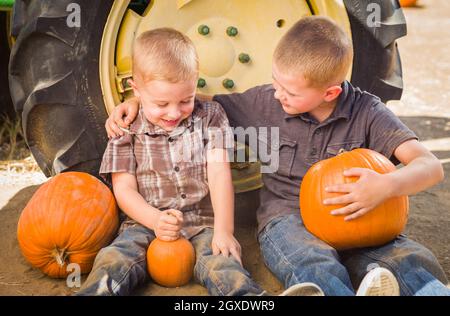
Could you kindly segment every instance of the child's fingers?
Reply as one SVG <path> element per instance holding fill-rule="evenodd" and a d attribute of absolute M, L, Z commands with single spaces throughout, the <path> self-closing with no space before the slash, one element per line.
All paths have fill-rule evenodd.
<path fill-rule="evenodd" d="M 127 125 L 124 127 L 127 127 L 133 122 L 136 117 L 138 113 L 139 107 L 135 106 L 133 106 L 133 104 L 128 105 L 127 103 L 126 114 L 125 112 L 126 116 L 124 122 Z"/>
<path fill-rule="evenodd" d="M 344 176 L 349 177 L 360 177 L 368 172 L 368 169 L 366 168 L 356 168 L 356 167 L 344 171 L 343 174 Z"/>
<path fill-rule="evenodd" d="M 167 211 L 166 211 L 161 215 L 160 220 L 163 222 L 167 224 L 175 225 L 179 225 L 179 219 L 173 215 L 171 214 Z"/>
<path fill-rule="evenodd" d="M 112 119 L 114 123 L 124 128 L 127 128 L 129 124 L 126 124 L 124 120 L 124 118 L 127 114 L 127 107 L 126 103 L 122 103 L 115 108 L 112 114 Z"/>
<path fill-rule="evenodd" d="M 355 202 L 354 196 L 350 193 L 349 194 L 345 194 L 338 197 L 332 198 L 330 198 L 323 200 L 323 204 L 326 205 L 346 204 L 350 203 Z"/>
<path fill-rule="evenodd" d="M 183 221 L 183 213 L 181 211 L 173 209 L 170 209 L 166 211 L 166 213 L 171 215 L 175 217 L 178 221 L 178 222 L 180 225 Z"/>
<path fill-rule="evenodd" d="M 343 184 L 339 184 L 327 186 L 325 189 L 326 192 L 335 193 L 348 193 L 354 190 L 355 184 L 356 183 L 347 183 Z"/>
<path fill-rule="evenodd" d="M 358 211 L 362 208 L 360 204 L 356 203 L 352 203 L 342 208 L 334 210 L 331 213 L 331 215 L 346 215 L 351 214 Z"/>
<path fill-rule="evenodd" d="M 231 248 L 230 251 L 231 254 L 240 264 L 242 267 L 241 255 L 239 249 L 233 248 Z"/>
<path fill-rule="evenodd" d="M 162 237 L 167 238 L 175 240 L 179 238 L 180 236 L 180 235 L 179 231 L 170 231 L 166 230 L 158 229 L 156 233 L 157 237 L 161 239 Z"/>
<path fill-rule="evenodd" d="M 212 245 L 212 254 L 214 255 L 218 255 L 220 254 L 220 250 L 218 246 L 214 243 Z"/>
<path fill-rule="evenodd" d="M 353 220 L 358 218 L 364 215 L 370 211 L 370 209 L 366 208 L 364 208 L 360 210 L 359 211 L 354 213 L 350 215 L 345 217 L 344 220 L 347 221 Z"/>
<path fill-rule="evenodd" d="M 178 239 L 180 237 L 171 237 L 163 235 L 159 235 L 161 236 L 157 236 L 157 238 L 163 241 L 174 241 Z"/>
<path fill-rule="evenodd" d="M 178 218 L 182 218 L 181 219 L 183 218 L 183 213 L 181 211 L 174 209 L 170 209 L 166 211 L 167 213 L 172 215 Z"/>
<path fill-rule="evenodd" d="M 228 257 L 229 257 L 230 253 L 228 248 L 227 247 L 223 247 L 220 249 L 220 253 L 221 252 L 223 256 Z"/>
<path fill-rule="evenodd" d="M 178 238 L 179 236 L 179 231 L 163 230 L 162 230 L 160 234 L 167 237 L 171 237 Z"/>
<path fill-rule="evenodd" d="M 160 229 L 166 231 L 175 231 L 177 232 L 181 230 L 181 226 L 179 225 L 174 225 L 166 223 L 163 223 L 160 225 Z"/>
<path fill-rule="evenodd" d="M 120 130 L 120 128 L 109 118 L 108 118 L 105 124 L 105 127 L 107 131 L 108 136 L 114 138 L 112 137 L 122 136 L 124 132 Z"/>

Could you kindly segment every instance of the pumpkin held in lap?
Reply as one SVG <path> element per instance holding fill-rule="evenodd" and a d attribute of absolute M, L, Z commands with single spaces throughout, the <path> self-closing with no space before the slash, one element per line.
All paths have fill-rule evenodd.
<path fill-rule="evenodd" d="M 155 238 L 150 245 L 147 251 L 147 266 L 149 274 L 156 283 L 166 287 L 178 287 L 187 284 L 190 280 L 192 276 L 195 263 L 195 251 L 191 243 L 186 238 L 179 238 L 174 241 L 163 241 L 157 238 Z"/>
<path fill-rule="evenodd" d="M 345 194 L 326 192 L 325 188 L 332 185 L 356 182 L 359 177 L 344 177 L 343 171 L 353 168 L 368 168 L 382 174 L 391 172 L 396 170 L 395 166 L 384 156 L 374 151 L 367 149 L 356 149 L 349 152 L 344 152 L 334 157 L 318 162 L 310 168 L 303 179 L 300 191 L 300 207 L 302 219 L 307 230 L 336 249 L 340 250 L 381 245 L 391 241 L 403 231 L 407 221 L 409 204 L 407 196 L 394 197 L 383 202 L 379 206 L 360 217 L 349 221 L 344 221 L 344 215 L 330 215 L 331 211 L 344 207 L 346 205 L 323 205 L 323 200 Z"/>

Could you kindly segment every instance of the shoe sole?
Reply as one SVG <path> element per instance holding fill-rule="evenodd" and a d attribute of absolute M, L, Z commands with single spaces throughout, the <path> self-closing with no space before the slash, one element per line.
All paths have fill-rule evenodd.
<path fill-rule="evenodd" d="M 323 292 L 318 286 L 313 283 L 305 282 L 307 283 L 301 283 L 293 286 L 283 292 L 280 296 L 324 296 Z"/>
<path fill-rule="evenodd" d="M 366 288 L 363 290 L 360 289 L 365 285 L 362 284 L 357 292 L 357 296 L 399 296 L 400 292 L 398 283 L 394 275 L 390 271 L 384 270 L 386 271 L 380 271 L 379 273 L 375 273 L 369 277 L 366 281 Z"/>

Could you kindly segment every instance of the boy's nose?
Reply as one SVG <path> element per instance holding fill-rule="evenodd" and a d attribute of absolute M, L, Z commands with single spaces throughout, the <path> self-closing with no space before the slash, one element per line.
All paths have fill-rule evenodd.
<path fill-rule="evenodd" d="M 282 102 L 287 100 L 286 99 L 284 95 L 279 91 L 281 90 L 275 90 L 274 97 L 280 101 Z"/>
<path fill-rule="evenodd" d="M 180 118 L 181 116 L 181 112 L 177 110 L 178 111 L 173 111 L 169 113 L 168 114 L 168 118 L 171 120 L 176 120 Z"/>

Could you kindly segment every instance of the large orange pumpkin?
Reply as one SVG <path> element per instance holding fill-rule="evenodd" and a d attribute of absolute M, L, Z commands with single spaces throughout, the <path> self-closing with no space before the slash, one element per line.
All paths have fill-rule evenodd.
<path fill-rule="evenodd" d="M 343 171 L 354 167 L 371 169 L 382 174 L 394 171 L 395 167 L 386 157 L 374 151 L 367 149 L 356 149 L 349 152 L 345 152 L 333 157 L 314 164 L 308 171 L 303 179 L 300 191 L 300 206 L 301 214 L 305 227 L 314 235 L 339 250 L 380 245 L 390 241 L 400 234 L 406 225 L 408 213 L 408 196 L 390 198 L 368 213 L 356 219 L 349 221 L 344 221 L 344 215 L 331 215 L 330 211 L 346 206 L 344 205 L 323 205 L 322 200 L 344 194 L 342 193 L 329 193 L 324 190 L 329 185 L 356 182 L 359 177 L 343 177 Z"/>
<path fill-rule="evenodd" d="M 166 287 L 177 287 L 187 284 L 190 280 L 192 276 L 195 263 L 195 252 L 191 243 L 182 237 L 174 241 L 163 241 L 157 238 L 152 241 L 147 252 L 147 266 L 149 274 L 156 283 Z"/>
<path fill-rule="evenodd" d="M 118 211 L 115 199 L 109 188 L 96 178 L 86 173 L 76 172 L 68 172 L 57 175 L 39 188 L 28 203 L 19 218 L 17 236 L 20 247 L 24 256 L 32 265 L 51 277 L 63 278 L 74 270 L 67 271 L 67 264 L 74 263 L 79 265 L 81 273 L 88 273 L 91 269 L 96 255 L 100 249 L 110 243 L 118 227 Z"/>

